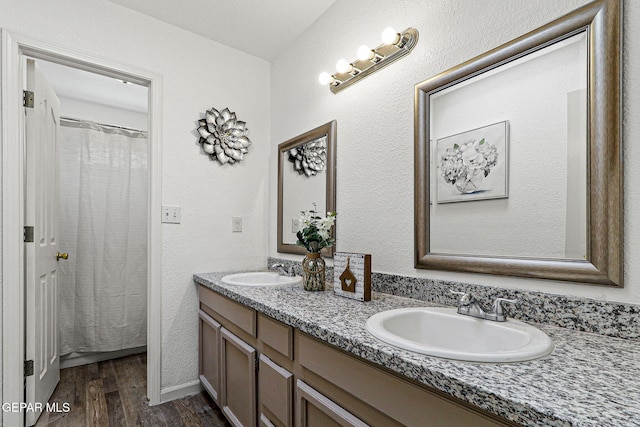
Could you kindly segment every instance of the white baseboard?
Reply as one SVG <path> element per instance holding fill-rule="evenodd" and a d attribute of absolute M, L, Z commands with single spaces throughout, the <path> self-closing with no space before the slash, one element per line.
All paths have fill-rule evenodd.
<path fill-rule="evenodd" d="M 168 387 L 161 389 L 160 398 L 160 403 L 164 403 L 170 401 L 184 397 L 194 395 L 199 393 L 203 390 L 199 380 L 195 380 L 190 382 L 176 386 Z"/>

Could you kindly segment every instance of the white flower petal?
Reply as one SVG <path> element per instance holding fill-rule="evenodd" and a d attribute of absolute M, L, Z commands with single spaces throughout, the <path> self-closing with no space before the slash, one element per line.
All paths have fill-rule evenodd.
<path fill-rule="evenodd" d="M 231 158 L 232 157 L 234 159 L 239 161 L 242 160 L 243 156 L 241 152 L 238 150 L 232 150 Z"/>
<path fill-rule="evenodd" d="M 251 142 L 246 136 L 242 136 L 237 138 L 237 142 L 239 142 L 243 147 L 247 147 L 252 144 L 251 143 Z"/>
<path fill-rule="evenodd" d="M 206 138 L 212 134 L 204 127 L 200 127 L 199 126 L 198 131 L 201 137 Z"/>
<path fill-rule="evenodd" d="M 217 158 L 219 162 L 219 163 L 224 164 L 228 162 L 229 161 L 229 157 L 228 157 L 223 153 L 219 153 L 218 155 L 217 153 Z"/>

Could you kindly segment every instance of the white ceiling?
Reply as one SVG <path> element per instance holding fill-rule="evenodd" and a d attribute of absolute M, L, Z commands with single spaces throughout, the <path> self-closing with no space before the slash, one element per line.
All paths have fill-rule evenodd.
<path fill-rule="evenodd" d="M 273 59 L 298 37 L 321 15 L 337 0 L 134 0 L 133 0 L 108 0 L 125 7 L 269 61 Z M 125 84 L 115 79 L 57 64 L 38 60 L 39 66 L 58 95 L 71 98 L 139 112 L 147 112 L 147 88 L 137 85 Z"/>
<path fill-rule="evenodd" d="M 218 42 L 267 60 L 271 61 L 293 41 L 297 38 L 321 15 L 336 1 L 334 0 L 164 0 L 109 0 L 112 2 Z"/>
<path fill-rule="evenodd" d="M 37 60 L 37 64 L 56 93 L 61 96 L 143 113 L 147 113 L 148 97 L 148 88 L 134 84 L 126 84 L 119 80 L 97 74 L 42 60 Z"/>

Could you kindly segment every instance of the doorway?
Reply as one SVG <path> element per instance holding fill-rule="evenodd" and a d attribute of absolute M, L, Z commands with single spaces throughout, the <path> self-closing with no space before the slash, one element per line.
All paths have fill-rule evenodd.
<path fill-rule="evenodd" d="M 60 369 L 92 363 L 146 351 L 146 287 L 148 171 L 148 96 L 146 87 L 38 59 L 36 65 L 57 95 L 60 105 L 60 114 L 57 148 L 59 183 L 57 192 L 58 246 L 65 256 L 58 263 L 58 324 Z"/>
<path fill-rule="evenodd" d="M 147 382 L 147 395 L 152 405 L 160 403 L 161 294 L 160 221 L 161 189 L 160 185 L 161 171 L 160 109 L 161 103 L 161 77 L 151 72 L 117 64 L 84 54 L 60 48 L 13 33 L 2 30 L 2 170 L 2 281 L 3 287 L 2 310 L 2 357 L 3 365 L 2 388 L 3 402 L 24 403 L 25 327 L 25 307 L 26 301 L 24 289 L 25 274 L 24 233 L 25 169 L 24 159 L 25 141 L 25 121 L 22 95 L 25 57 L 29 57 L 69 66 L 78 69 L 139 84 L 148 88 L 149 115 L 148 122 L 149 134 L 148 167 L 147 248 L 146 264 L 148 273 L 146 281 L 147 295 L 147 349 L 148 353 Z M 7 425 L 24 425 L 24 411 L 3 413 L 3 422 Z"/>

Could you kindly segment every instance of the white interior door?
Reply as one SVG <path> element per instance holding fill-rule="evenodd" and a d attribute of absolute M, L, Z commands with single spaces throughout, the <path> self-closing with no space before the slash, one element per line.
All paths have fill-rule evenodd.
<path fill-rule="evenodd" d="M 59 361 L 57 313 L 58 301 L 58 276 L 57 272 L 58 252 L 57 190 L 58 186 L 57 155 L 57 139 L 59 123 L 59 100 L 36 65 L 35 61 L 27 59 L 27 74 L 26 88 L 34 94 L 33 108 L 25 107 L 26 121 L 26 170 L 25 225 L 33 227 L 33 242 L 25 242 L 26 276 L 26 360 L 33 360 L 33 375 L 26 376 L 26 403 L 45 405 L 60 379 Z M 40 415 L 40 411 L 26 411 L 26 425 L 34 425 Z"/>

